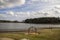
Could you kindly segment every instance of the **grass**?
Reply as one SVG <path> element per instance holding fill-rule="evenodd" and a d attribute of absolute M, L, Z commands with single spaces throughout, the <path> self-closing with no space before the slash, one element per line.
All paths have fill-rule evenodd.
<path fill-rule="evenodd" d="M 60 40 L 60 29 L 43 29 L 39 30 L 40 34 L 36 35 L 32 35 L 28 34 L 30 35 L 25 35 L 25 33 L 17 32 L 13 32 L 11 33 L 12 32 L 8 33 L 0 33 L 0 39 L 1 37 L 4 38 L 13 38 L 14 40 L 18 40 L 23 38 L 27 38 L 31 40 Z"/>

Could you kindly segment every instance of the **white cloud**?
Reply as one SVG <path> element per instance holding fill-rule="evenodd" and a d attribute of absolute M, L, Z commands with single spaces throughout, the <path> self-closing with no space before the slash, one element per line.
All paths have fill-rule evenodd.
<path fill-rule="evenodd" d="M 60 5 L 55 5 L 53 8 L 49 9 L 42 10 L 42 13 L 47 13 L 47 16 L 50 17 L 60 17 Z"/>
<path fill-rule="evenodd" d="M 30 0 L 33 1 L 40 1 L 38 0 Z"/>
<path fill-rule="evenodd" d="M 23 20 L 23 19 L 27 19 L 27 18 L 37 18 L 37 17 L 57 17 L 60 16 L 60 0 L 31 0 L 32 2 L 31 5 L 30 5 L 27 8 L 25 7 L 25 9 L 29 9 L 29 8 L 32 8 L 33 9 L 34 7 L 38 8 L 38 6 L 42 8 L 43 7 L 43 9 L 38 11 L 38 12 L 35 12 L 35 11 L 34 12 L 33 11 L 32 12 L 27 12 L 28 10 L 26 12 L 14 12 L 10 10 L 10 11 L 7 11 L 6 14 L 0 14 L 0 18 L 4 17 L 5 20 L 6 18 L 11 20 Z M 0 0 L 0 8 L 4 8 L 4 7 L 13 7 L 13 6 L 19 6 L 20 5 L 20 6 L 22 5 L 25 4 L 25 0 Z M 37 4 L 37 5 L 35 4 L 36 2 L 37 1 L 37 3 L 39 2 L 40 4 Z M 42 3 L 42 2 L 44 2 Z M 32 5 L 32 4 L 34 4 Z M 40 4 L 42 4 L 40 5 Z M 45 6 L 45 5 L 47 5 Z M 35 6 L 33 7 L 33 6 Z M 41 2 L 41 3 L 40 3 Z M 43 4 L 44 4 L 44 5 Z M 36 6 L 37 6 L 37 7 Z M 52 10 L 53 9 L 53 10 Z"/>
<path fill-rule="evenodd" d="M 0 17 L 0 19 L 5 18 L 3 19 L 10 20 L 17 20 L 21 21 L 27 19 L 28 18 L 32 18 L 45 17 L 56 17 L 60 16 L 60 12 L 59 9 L 56 10 L 55 6 L 52 11 L 52 9 L 44 11 L 40 12 L 42 11 L 34 12 L 36 11 L 28 12 L 15 12 L 11 11 L 5 12 L 7 14 L 2 14 L 1 12 Z"/>
<path fill-rule="evenodd" d="M 60 9 L 60 5 L 55 5 L 55 8 Z"/>
<path fill-rule="evenodd" d="M 1 19 L 1 18 L 5 18 L 3 19 L 2 20 L 20 20 L 20 21 L 31 17 L 29 16 L 30 12 L 16 12 L 10 11 L 6 12 L 8 11 L 5 12 L 0 14 L 0 21 Z"/>
<path fill-rule="evenodd" d="M 10 11 L 6 12 L 6 13 L 12 16 L 14 16 L 14 12 L 13 11 Z"/>
<path fill-rule="evenodd" d="M 5 7 L 9 7 L 20 6 L 24 4 L 25 4 L 25 0 L 0 0 L 0 9 Z"/>
<path fill-rule="evenodd" d="M 59 5 L 58 4 L 60 5 L 60 0 L 31 0 L 31 4 L 35 3 L 39 4 L 43 4 L 41 5 L 45 4 L 47 6 Z"/>

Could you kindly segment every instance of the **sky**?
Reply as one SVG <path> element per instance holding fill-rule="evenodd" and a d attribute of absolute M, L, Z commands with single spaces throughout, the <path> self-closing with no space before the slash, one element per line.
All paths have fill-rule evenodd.
<path fill-rule="evenodd" d="M 60 17 L 60 0 L 0 0 L 0 20 L 16 20 L 21 21 L 29 18 L 33 18 L 44 17 Z"/>

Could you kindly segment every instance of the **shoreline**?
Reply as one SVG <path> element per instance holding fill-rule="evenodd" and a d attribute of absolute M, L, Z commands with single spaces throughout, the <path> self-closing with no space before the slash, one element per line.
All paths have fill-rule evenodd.
<path fill-rule="evenodd" d="M 60 23 L 24 23 L 25 24 L 50 24 L 57 25 L 55 24 L 59 25 Z M 1 23 L 22 23 L 24 22 L 0 22 Z"/>
<path fill-rule="evenodd" d="M 28 32 L 28 30 L 0 30 L 0 33 L 5 33 L 16 32 Z M 57 27 L 53 28 L 40 28 L 37 30 L 41 30 L 48 29 L 49 30 L 60 29 L 60 27 Z"/>

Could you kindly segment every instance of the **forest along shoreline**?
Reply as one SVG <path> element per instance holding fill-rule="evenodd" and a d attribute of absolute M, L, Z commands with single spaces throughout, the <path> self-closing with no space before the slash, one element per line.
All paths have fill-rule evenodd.
<path fill-rule="evenodd" d="M 58 17 L 42 17 L 38 18 L 34 18 L 26 19 L 22 21 L 14 20 L 15 21 L 7 20 L 0 20 L 0 23 L 25 23 L 38 24 L 60 24 L 60 18 Z"/>

